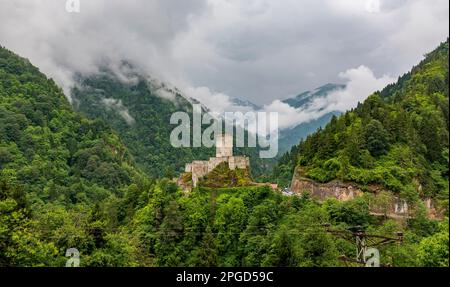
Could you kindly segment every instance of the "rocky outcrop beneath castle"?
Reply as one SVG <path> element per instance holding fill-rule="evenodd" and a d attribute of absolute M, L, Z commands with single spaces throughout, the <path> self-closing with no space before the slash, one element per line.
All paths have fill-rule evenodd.
<path fill-rule="evenodd" d="M 211 172 L 220 164 L 226 161 L 230 170 L 241 169 L 245 169 L 249 167 L 250 163 L 248 157 L 242 156 L 228 156 L 226 157 L 212 157 L 207 161 L 194 161 L 186 165 L 185 170 L 186 173 L 190 173 L 192 176 L 192 184 L 195 188 L 201 178 L 207 175 Z"/>
<path fill-rule="evenodd" d="M 245 169 L 250 166 L 250 162 L 248 157 L 242 156 L 233 156 L 233 139 L 232 135 L 226 134 L 220 134 L 216 136 L 216 157 L 212 157 L 207 161 L 200 161 L 198 160 L 191 163 L 186 164 L 185 168 L 185 172 L 191 175 L 192 186 L 195 187 L 197 186 L 200 179 L 207 175 L 211 172 L 218 166 L 222 163 L 227 162 L 229 170 L 241 169 Z"/>
<path fill-rule="evenodd" d="M 293 179 L 291 185 L 291 192 L 298 195 L 308 193 L 310 197 L 320 202 L 330 198 L 334 198 L 340 201 L 347 201 L 364 195 L 369 205 L 370 214 L 376 216 L 382 216 L 397 219 L 407 219 L 414 215 L 419 209 L 418 205 L 412 206 L 405 200 L 395 195 L 391 192 L 382 189 L 381 187 L 374 185 L 368 187 L 368 192 L 364 192 L 353 183 L 347 183 L 337 180 L 326 183 L 319 183 L 307 178 L 301 177 L 297 174 Z M 426 209 L 427 214 L 429 219 L 435 219 L 442 218 L 443 213 L 437 206 L 435 201 L 430 198 L 423 198 L 421 206 Z"/>

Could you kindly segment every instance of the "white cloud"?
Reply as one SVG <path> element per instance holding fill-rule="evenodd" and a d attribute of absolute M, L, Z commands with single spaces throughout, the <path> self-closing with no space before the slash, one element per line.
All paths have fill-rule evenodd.
<path fill-rule="evenodd" d="M 222 95 L 249 99 L 257 104 L 269 104 L 278 98 L 312 89 L 328 82 L 335 82 L 339 72 L 364 63 L 378 75 L 387 74 L 397 76 L 407 71 L 422 58 L 423 54 L 430 51 L 449 35 L 449 0 L 283 0 L 275 1 L 259 0 L 239 1 L 217 0 L 81 0 L 81 13 L 66 13 L 64 0 L 0 0 L 0 44 L 29 59 L 44 72 L 55 79 L 67 92 L 71 86 L 73 72 L 91 73 L 97 70 L 98 65 L 106 61 L 117 62 L 126 58 L 152 76 L 181 88 L 188 87 L 207 98 L 203 87 L 208 87 L 210 95 L 217 95 L 219 109 L 227 108 L 229 104 Z"/>
<path fill-rule="evenodd" d="M 124 106 L 121 100 L 119 100 L 111 98 L 103 98 L 101 102 L 108 108 L 113 110 L 117 112 L 125 121 L 128 125 L 132 125 L 135 123 L 135 119 L 129 114 L 129 110 Z"/>
<path fill-rule="evenodd" d="M 239 111 L 244 113 L 253 109 L 247 106 L 239 106 L 233 103 L 232 99 L 227 95 L 223 93 L 219 93 L 211 91 L 208 87 L 192 87 L 186 86 L 183 90 L 187 96 L 191 97 L 197 100 L 203 104 L 210 109 L 212 113 L 219 114 L 223 114 L 226 112 L 232 112 Z"/>
<path fill-rule="evenodd" d="M 357 68 L 350 69 L 340 74 L 339 76 L 347 81 L 346 88 L 342 90 L 338 90 L 329 94 L 325 99 L 318 99 L 312 103 L 313 108 L 320 109 L 327 112 L 336 111 L 345 111 L 356 106 L 358 102 L 364 101 L 369 95 L 378 90 L 380 90 L 389 84 L 395 82 L 395 79 L 387 75 L 377 78 L 368 67 L 362 65 Z"/>
<path fill-rule="evenodd" d="M 189 22 L 189 27 L 177 36 L 174 52 L 180 65 L 181 73 L 189 76 L 192 86 L 205 86 L 229 95 L 246 97 L 258 104 L 267 104 L 285 95 L 298 93 L 321 85 L 327 82 L 335 82 L 336 75 L 347 68 L 364 63 L 369 66 L 378 74 L 390 74 L 397 76 L 407 71 L 421 59 L 423 54 L 431 50 L 448 36 L 448 0 L 363 0 L 243 1 L 209 0 L 209 11 L 200 17 L 192 17 Z M 402 39 L 401 46 L 390 38 Z M 420 10 L 416 6 L 427 6 Z M 427 41 L 415 41 L 423 38 Z M 407 46 L 414 42 L 414 47 Z M 260 4 L 252 9 L 256 3 Z"/>
<path fill-rule="evenodd" d="M 129 0 L 125 1 L 117 0 L 81 0 L 81 13 L 68 13 L 65 9 L 65 1 L 59 0 L 0 0 L 0 43 L 20 55 L 28 58 L 45 73 L 55 79 L 64 89 L 67 95 L 73 83 L 73 72 L 90 73 L 96 72 L 99 65 L 106 63 L 114 65 L 125 59 L 137 65 L 150 74 L 167 81 L 177 77 L 177 66 L 170 53 L 172 41 L 177 34 L 187 27 L 186 23 L 188 17 L 197 13 L 201 13 L 206 5 L 203 0 L 185 0 L 181 2 L 174 0 L 159 1 L 155 0 Z"/>
<path fill-rule="evenodd" d="M 366 13 L 379 13 L 381 10 L 381 0 L 328 0 L 328 5 L 337 12 L 344 14 L 354 15 L 354 16 L 359 14 L 363 15 Z"/>
<path fill-rule="evenodd" d="M 367 0 L 365 6 L 365 10 L 370 13 L 379 13 L 381 10 L 381 5 L 380 0 Z"/>
<path fill-rule="evenodd" d="M 278 113 L 278 124 L 280 129 L 291 128 L 299 124 L 311 121 L 320 117 L 327 113 L 336 111 L 343 112 L 355 107 L 359 102 L 363 102 L 367 97 L 376 91 L 380 90 L 389 84 L 395 82 L 395 78 L 385 75 L 377 78 L 374 74 L 372 70 L 362 65 L 356 68 L 349 69 L 344 72 L 339 73 L 339 77 L 346 83 L 346 87 L 330 93 L 324 97 L 314 99 L 307 107 L 295 108 L 277 99 L 266 105 L 259 111 Z M 226 112 L 230 112 L 239 111 L 243 113 L 253 110 L 249 106 L 242 107 L 234 105 L 229 96 L 222 93 L 215 93 L 206 87 L 192 88 L 186 87 L 186 94 L 196 99 L 204 104 L 211 109 L 213 113 L 222 115 Z"/>
<path fill-rule="evenodd" d="M 386 75 L 377 78 L 370 69 L 363 65 L 343 72 L 339 76 L 346 81 L 346 88 L 332 92 L 324 97 L 317 98 L 309 105 L 305 108 L 294 108 L 278 100 L 273 101 L 271 104 L 264 106 L 265 111 L 279 112 L 279 129 L 294 127 L 296 125 L 316 119 L 330 112 L 337 111 L 344 112 L 356 106 L 358 102 L 362 102 L 375 91 L 380 90 L 390 83 L 396 80 Z"/>

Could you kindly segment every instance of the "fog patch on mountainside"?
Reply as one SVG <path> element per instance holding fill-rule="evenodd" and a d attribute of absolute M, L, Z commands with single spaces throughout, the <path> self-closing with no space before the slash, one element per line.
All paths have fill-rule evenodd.
<path fill-rule="evenodd" d="M 122 100 L 119 100 L 111 98 L 103 98 L 101 102 L 108 108 L 113 110 L 117 112 L 125 121 L 128 125 L 132 125 L 135 123 L 135 119 L 131 116 L 127 108 L 123 105 Z"/>
<path fill-rule="evenodd" d="M 362 65 L 357 68 L 350 69 L 339 74 L 339 77 L 346 81 L 345 88 L 332 91 L 323 97 L 316 97 L 305 107 L 295 108 L 279 100 L 274 101 L 268 105 L 264 106 L 264 111 L 275 111 L 279 113 L 279 126 L 281 129 L 290 128 L 302 123 L 306 123 L 319 118 L 328 113 L 333 112 L 344 112 L 356 106 L 360 102 L 364 101 L 372 93 L 382 89 L 387 85 L 394 82 L 395 79 L 387 75 L 377 78 L 369 68 Z"/>

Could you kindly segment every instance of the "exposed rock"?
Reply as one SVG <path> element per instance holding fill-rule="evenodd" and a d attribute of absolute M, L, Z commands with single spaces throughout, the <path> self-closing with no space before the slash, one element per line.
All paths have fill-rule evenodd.
<path fill-rule="evenodd" d="M 323 201 L 328 198 L 332 197 L 342 201 L 350 200 L 362 195 L 363 193 L 360 189 L 350 184 L 346 184 L 336 180 L 328 183 L 322 184 L 309 179 L 303 178 L 294 178 L 291 185 L 291 191 L 298 194 L 301 194 L 305 192 L 308 192 L 312 198 L 317 199 L 315 200 Z"/>
<path fill-rule="evenodd" d="M 319 183 L 307 178 L 301 176 L 301 170 L 295 170 L 290 189 L 295 194 L 302 194 L 307 193 L 315 200 L 322 202 L 329 198 L 334 198 L 340 201 L 348 201 L 364 195 L 365 193 L 353 183 L 336 180 L 326 183 Z M 367 192 L 370 214 L 377 216 L 383 216 L 396 219 L 406 219 L 411 217 L 417 209 L 417 206 L 410 206 L 407 201 L 377 185 L 372 184 L 368 186 L 368 194 Z M 442 213 L 436 205 L 435 201 L 429 197 L 422 200 L 430 219 L 435 219 L 442 218 Z M 421 185 L 418 184 L 418 189 L 419 187 L 421 192 Z"/>

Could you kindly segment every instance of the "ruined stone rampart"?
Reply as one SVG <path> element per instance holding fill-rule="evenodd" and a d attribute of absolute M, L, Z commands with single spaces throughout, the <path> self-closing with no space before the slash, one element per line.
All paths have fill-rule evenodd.
<path fill-rule="evenodd" d="M 185 165 L 185 173 L 192 173 L 192 183 L 194 187 L 197 186 L 199 180 L 208 174 L 221 163 L 227 162 L 230 170 L 240 169 L 244 169 L 249 167 L 250 163 L 248 157 L 242 156 L 233 156 L 233 140 L 232 136 L 226 135 L 218 135 L 216 141 L 216 157 L 212 157 L 207 161 L 194 161 Z"/>

